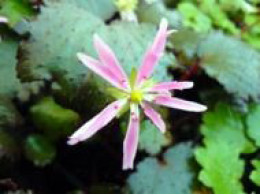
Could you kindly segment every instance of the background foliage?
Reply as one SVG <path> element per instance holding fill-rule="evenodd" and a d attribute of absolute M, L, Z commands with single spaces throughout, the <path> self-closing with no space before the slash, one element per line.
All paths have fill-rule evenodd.
<path fill-rule="evenodd" d="M 260 193 L 260 50 L 260 0 L 128 0 L 123 2 L 118 0 L 0 0 L 0 16 L 8 17 L 8 24 L 0 24 L 0 157 L 0 191 L 4 193 L 12 192 L 19 193 L 159 193 Z M 125 172 L 121 171 L 122 151 L 122 143 L 126 127 L 127 116 L 113 122 L 88 141 L 73 147 L 65 145 L 67 137 L 102 108 L 112 97 L 105 82 L 80 65 L 76 57 L 76 52 L 83 52 L 97 58 L 92 39 L 95 33 L 99 34 L 114 50 L 127 74 L 134 68 L 138 68 L 145 50 L 152 40 L 162 17 L 168 18 L 170 28 L 179 30 L 169 37 L 165 54 L 154 73 L 155 80 L 193 80 L 196 88 L 182 92 L 173 92 L 176 96 L 206 104 L 210 108 L 207 112 L 200 114 L 188 113 L 176 110 L 160 110 L 167 124 L 168 133 L 162 135 L 149 120 L 142 120 L 135 170 Z M 125 11 L 130 12 L 136 16 L 138 22 L 132 22 L 120 19 Z"/>

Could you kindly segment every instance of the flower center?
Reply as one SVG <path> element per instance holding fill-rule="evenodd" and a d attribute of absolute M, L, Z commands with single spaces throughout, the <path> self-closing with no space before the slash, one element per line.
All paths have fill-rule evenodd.
<path fill-rule="evenodd" d="M 143 98 L 143 94 L 141 90 L 133 90 L 130 95 L 130 98 L 132 102 L 139 103 L 141 102 Z"/>

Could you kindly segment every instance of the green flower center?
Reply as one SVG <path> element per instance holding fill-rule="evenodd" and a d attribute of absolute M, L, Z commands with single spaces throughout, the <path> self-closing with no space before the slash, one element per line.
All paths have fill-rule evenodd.
<path fill-rule="evenodd" d="M 136 103 L 140 103 L 143 99 L 143 94 L 141 90 L 133 90 L 130 95 L 130 98 L 132 102 Z"/>

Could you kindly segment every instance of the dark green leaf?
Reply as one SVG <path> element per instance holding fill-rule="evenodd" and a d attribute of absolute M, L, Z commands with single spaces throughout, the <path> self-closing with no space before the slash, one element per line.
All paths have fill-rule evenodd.
<path fill-rule="evenodd" d="M 36 134 L 34 134 L 27 137 L 27 139 L 25 141 L 25 147 L 24 145 L 26 157 L 31 161 L 37 166 L 45 166 L 51 163 L 54 159 L 56 155 L 56 150 L 55 148 L 44 136 Z"/>
<path fill-rule="evenodd" d="M 75 112 L 69 109 L 64 108 L 56 103 L 55 102 L 52 98 L 44 98 L 39 102 L 31 107 L 30 112 L 33 121 L 36 127 L 41 130 L 51 139 L 56 139 L 61 137 L 65 137 L 69 135 L 74 131 L 76 130 L 76 127 L 79 121 L 79 115 Z"/>

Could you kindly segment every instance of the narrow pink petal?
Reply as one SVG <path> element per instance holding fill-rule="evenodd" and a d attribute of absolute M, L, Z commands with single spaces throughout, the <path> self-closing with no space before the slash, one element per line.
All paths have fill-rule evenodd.
<path fill-rule="evenodd" d="M 107 67 L 103 66 L 100 62 L 82 53 L 78 53 L 77 56 L 80 61 L 87 67 L 94 72 L 100 76 L 104 79 L 111 83 L 112 85 L 118 88 L 125 89 L 122 85 L 122 84 Z"/>
<path fill-rule="evenodd" d="M 0 23 L 7 23 L 8 21 L 9 20 L 5 17 L 0 16 Z"/>
<path fill-rule="evenodd" d="M 143 103 L 142 106 L 143 109 L 145 114 L 149 119 L 150 117 L 150 119 L 159 130 L 163 133 L 166 131 L 166 126 L 160 114 L 153 109 L 148 103 Z"/>
<path fill-rule="evenodd" d="M 166 96 L 157 96 L 154 100 L 153 102 L 156 104 L 162 105 L 167 107 L 179 109 L 188 111 L 197 112 L 202 112 L 206 110 L 208 108 L 205 106 L 194 102 L 182 100 L 178 98 Z"/>
<path fill-rule="evenodd" d="M 119 100 L 114 102 L 109 105 L 102 111 L 93 118 L 86 123 L 73 134 L 69 139 L 67 143 L 70 145 L 74 145 L 89 138 L 95 134 L 98 131 L 105 126 L 117 115 L 121 108 L 125 105 L 126 101 L 127 100 Z"/>
<path fill-rule="evenodd" d="M 137 82 L 138 86 L 142 82 L 148 78 L 149 78 L 153 71 L 155 66 L 159 60 L 163 53 L 163 51 L 165 47 L 167 36 L 167 31 L 168 23 L 166 19 L 162 19 L 161 21 L 159 30 L 156 36 L 152 45 L 148 48 L 143 60 L 142 64 L 139 70 L 137 77 Z"/>
<path fill-rule="evenodd" d="M 104 65 L 109 68 L 109 69 L 119 80 L 125 87 L 128 87 L 128 79 L 125 73 L 117 59 L 114 53 L 106 43 L 96 34 L 94 36 L 94 45 L 98 53 L 100 60 L 102 63 Z"/>
<path fill-rule="evenodd" d="M 130 121 L 128 127 L 128 128 L 124 142 L 123 147 L 123 170 L 129 169 L 133 169 L 134 161 L 137 151 L 138 142 L 139 136 L 139 126 L 140 126 L 138 106 L 137 105 L 133 106 L 131 104 L 131 108 Z"/>
<path fill-rule="evenodd" d="M 163 90 L 157 93 L 144 93 L 143 99 L 148 102 L 153 102 L 155 99 L 156 98 L 159 96 L 165 96 L 172 97 L 172 96 L 171 92 L 166 90 L 164 92 Z"/>
<path fill-rule="evenodd" d="M 149 91 L 151 91 L 158 92 L 168 90 L 166 91 L 173 90 L 179 90 L 188 89 L 193 87 L 193 82 L 179 82 L 173 81 L 175 82 L 165 82 L 159 83 L 152 87 Z"/>

